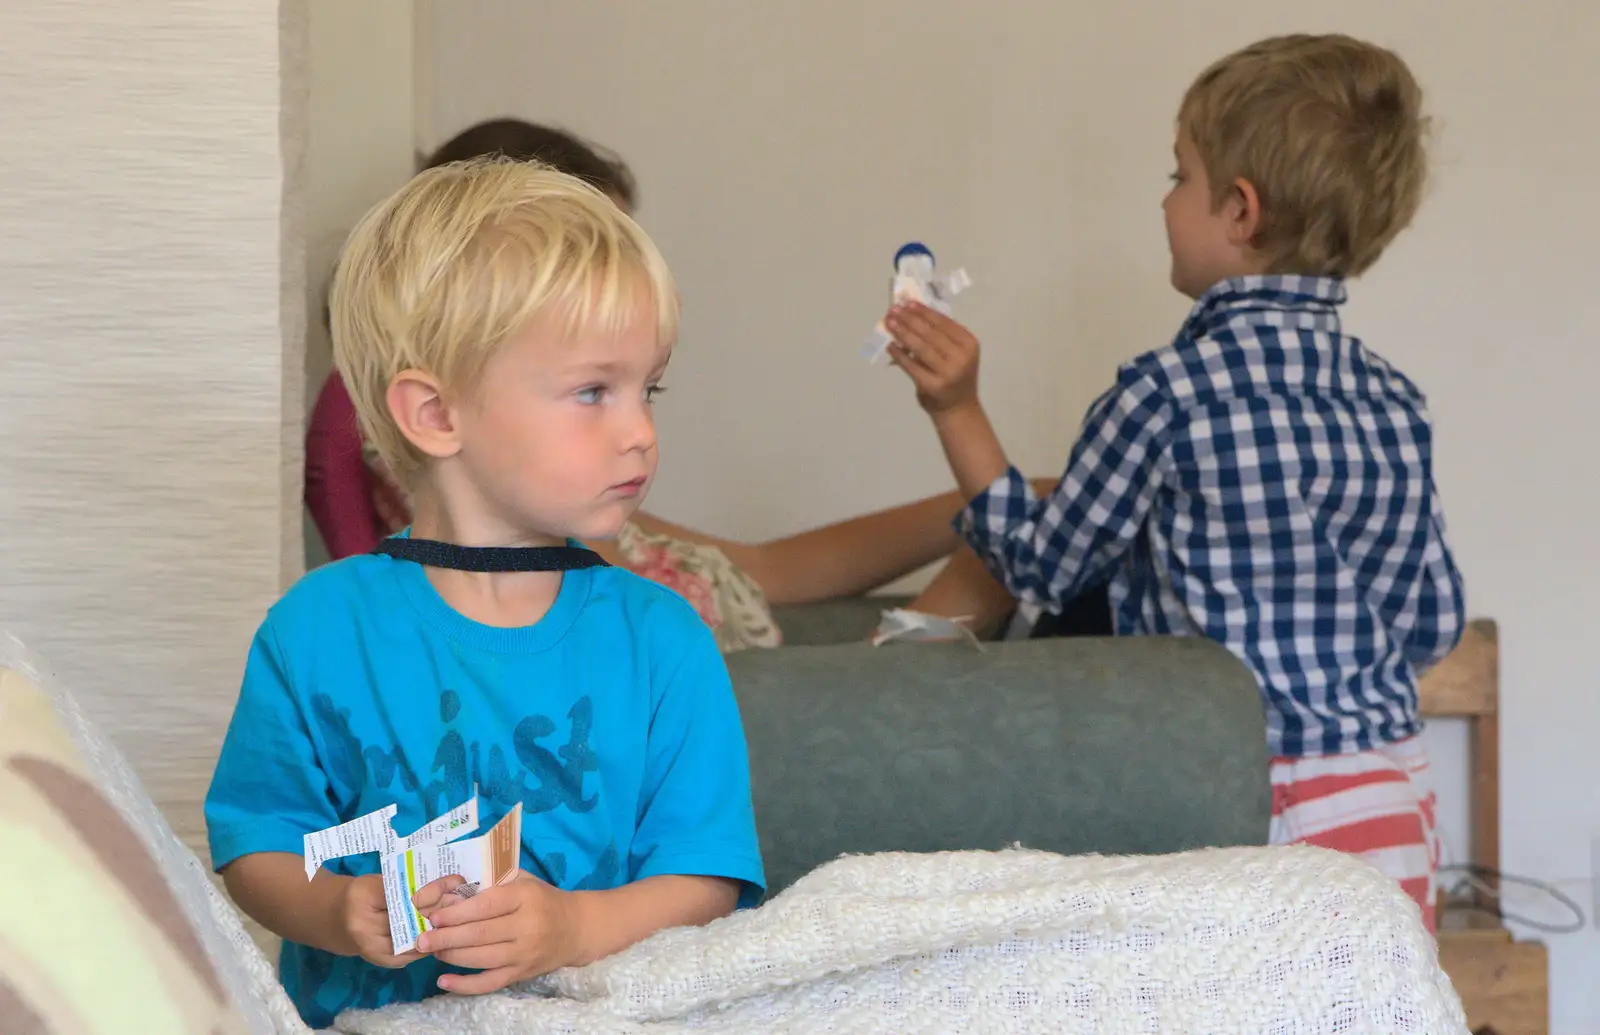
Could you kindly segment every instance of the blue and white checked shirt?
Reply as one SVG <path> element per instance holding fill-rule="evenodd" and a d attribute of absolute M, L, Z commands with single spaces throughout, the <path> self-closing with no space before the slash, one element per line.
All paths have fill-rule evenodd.
<path fill-rule="evenodd" d="M 1290 758 L 1351 752 L 1406 738 L 1420 731 L 1415 674 L 1450 651 L 1465 625 L 1462 581 L 1444 539 L 1445 523 L 1432 475 L 1432 438 L 1422 393 L 1398 371 L 1342 331 L 1337 307 L 1347 298 L 1342 280 L 1264 275 L 1225 281 L 1199 299 L 1172 344 L 1121 366 L 1116 384 L 1091 406 L 1061 482 L 1050 497 L 1040 502 L 1014 467 L 974 499 L 957 519 L 956 527 L 1018 598 L 1052 610 L 1107 575 L 1117 634 L 1202 634 L 1222 643 L 1250 667 L 1263 690 L 1270 752 Z"/>

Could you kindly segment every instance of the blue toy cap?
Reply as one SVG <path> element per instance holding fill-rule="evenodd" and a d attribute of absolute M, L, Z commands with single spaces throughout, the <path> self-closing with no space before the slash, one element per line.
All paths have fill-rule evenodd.
<path fill-rule="evenodd" d="M 930 260 L 934 260 L 933 253 L 922 243 L 913 241 L 904 245 L 896 252 L 892 265 L 897 269 L 902 258 L 912 255 L 927 255 Z"/>

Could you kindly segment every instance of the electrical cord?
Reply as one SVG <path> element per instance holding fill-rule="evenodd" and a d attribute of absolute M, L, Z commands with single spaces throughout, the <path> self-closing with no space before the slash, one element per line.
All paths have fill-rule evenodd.
<path fill-rule="evenodd" d="M 1574 920 L 1565 924 L 1555 924 L 1497 910 L 1491 910 L 1472 902 L 1449 901 L 1447 909 L 1463 909 L 1491 914 L 1531 929 L 1553 934 L 1575 933 L 1583 930 L 1587 923 L 1585 914 L 1577 902 L 1549 882 L 1508 874 L 1493 868 L 1467 864 L 1440 866 L 1440 873 L 1455 872 L 1463 875 L 1460 881 L 1447 891 L 1447 898 L 1455 896 L 1464 888 L 1470 888 L 1498 902 L 1501 898 L 1498 885 L 1515 884 L 1541 891 L 1553 898 L 1572 913 Z"/>
<path fill-rule="evenodd" d="M 1546 933 L 1559 934 L 1581 932 L 1586 926 L 1586 915 L 1578 903 L 1549 882 L 1505 873 L 1497 869 L 1473 864 L 1448 862 L 1454 855 L 1448 840 L 1435 832 L 1441 857 L 1438 872 L 1441 878 L 1448 873 L 1462 873 L 1462 878 L 1446 890 L 1446 909 L 1483 913 Z M 1464 900 L 1457 898 L 1464 888 L 1469 888 L 1498 904 L 1502 902 L 1498 885 L 1514 884 L 1544 892 L 1571 912 L 1574 919 L 1569 923 L 1557 925 L 1506 912 L 1498 908 L 1492 910 L 1478 904 L 1475 897 Z"/>

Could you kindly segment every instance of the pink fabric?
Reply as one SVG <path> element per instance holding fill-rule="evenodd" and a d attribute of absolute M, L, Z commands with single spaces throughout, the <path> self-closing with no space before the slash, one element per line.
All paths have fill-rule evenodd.
<path fill-rule="evenodd" d="M 373 500 L 374 476 L 363 460 L 361 438 L 353 403 L 337 371 L 326 380 L 310 417 L 305 446 L 305 501 L 332 560 L 371 551 L 385 534 Z"/>
<path fill-rule="evenodd" d="M 648 546 L 640 550 L 638 556 L 628 557 L 626 567 L 636 574 L 664 585 L 678 593 L 693 607 L 708 627 L 714 630 L 722 625 L 723 619 L 710 581 L 703 576 L 685 570 L 681 558 L 675 557 L 666 547 Z"/>

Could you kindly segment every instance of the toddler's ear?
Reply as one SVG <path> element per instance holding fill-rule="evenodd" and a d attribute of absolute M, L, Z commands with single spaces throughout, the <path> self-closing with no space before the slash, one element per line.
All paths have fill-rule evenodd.
<path fill-rule="evenodd" d="M 386 398 L 391 417 L 407 440 L 425 455 L 438 459 L 451 457 L 461 450 L 459 436 L 438 380 L 431 375 L 418 370 L 409 369 L 400 372 L 390 383 Z"/>
<path fill-rule="evenodd" d="M 1261 226 L 1262 212 L 1258 191 L 1250 181 L 1241 177 L 1235 180 L 1224 203 L 1223 215 L 1227 218 L 1230 242 L 1243 249 L 1251 247 Z"/>

